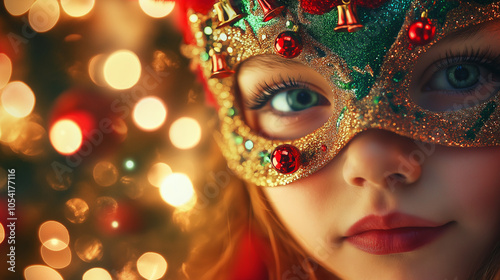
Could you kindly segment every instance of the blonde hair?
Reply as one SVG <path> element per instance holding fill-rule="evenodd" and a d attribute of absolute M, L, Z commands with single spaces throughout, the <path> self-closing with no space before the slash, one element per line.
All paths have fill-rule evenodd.
<path fill-rule="evenodd" d="M 221 193 L 209 200 L 207 196 L 199 204 L 189 214 L 189 225 L 188 229 L 192 237 L 190 254 L 182 269 L 183 278 L 197 280 L 227 279 L 230 275 L 234 263 L 232 258 L 237 252 L 238 246 L 246 234 L 253 234 L 260 237 L 266 248 L 270 248 L 270 252 L 261 252 L 268 270 L 270 280 L 282 279 L 284 274 L 294 266 L 300 266 L 303 272 L 302 276 L 307 275 L 306 279 L 317 280 L 316 273 L 319 267 L 295 241 L 290 235 L 276 216 L 260 187 L 248 185 L 233 175 L 228 169 L 220 152 L 214 150 L 210 157 L 215 168 L 212 174 L 205 185 L 214 183 L 215 174 L 223 174 L 227 180 L 218 186 Z M 202 185 L 197 191 L 199 196 L 204 196 Z"/>

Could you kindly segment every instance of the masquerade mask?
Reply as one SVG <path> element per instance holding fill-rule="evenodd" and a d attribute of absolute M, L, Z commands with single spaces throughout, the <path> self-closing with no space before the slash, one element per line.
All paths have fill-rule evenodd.
<path fill-rule="evenodd" d="M 218 105 L 221 124 L 217 139 L 230 168 L 243 179 L 260 186 L 270 187 L 287 184 L 316 172 L 334 158 L 345 145 L 357 134 L 368 129 L 383 129 L 418 141 L 455 147 L 480 147 L 500 145 L 500 112 L 498 108 L 500 79 L 480 78 L 479 74 L 490 65 L 499 65 L 485 53 L 470 49 L 442 60 L 436 71 L 450 82 L 454 90 L 470 88 L 471 83 L 482 87 L 444 110 L 432 102 L 420 101 L 411 90 L 415 77 L 416 66 L 433 46 L 441 43 L 460 44 L 460 40 L 479 32 L 477 25 L 500 18 L 500 6 L 498 1 L 362 1 L 291 1 L 242 0 L 235 4 L 228 0 L 220 0 L 210 9 L 193 6 L 186 15 L 194 39 L 182 49 L 199 66 Z M 261 55 L 275 56 L 290 61 L 290 67 L 295 67 L 295 61 L 314 69 L 327 81 L 331 91 L 328 101 L 333 109 L 328 119 L 313 132 L 297 139 L 278 140 L 251 129 L 244 117 L 234 73 L 241 64 Z M 422 91 L 432 92 L 438 101 L 447 90 L 431 90 L 440 86 L 440 82 L 431 80 Z M 283 82 L 293 85 L 293 78 Z"/>

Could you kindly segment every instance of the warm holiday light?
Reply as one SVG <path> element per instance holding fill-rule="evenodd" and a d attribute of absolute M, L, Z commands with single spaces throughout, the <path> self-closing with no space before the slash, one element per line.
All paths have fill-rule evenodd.
<path fill-rule="evenodd" d="M 133 119 L 138 128 L 147 131 L 152 131 L 156 130 L 163 125 L 166 119 L 167 111 L 165 106 L 162 100 L 156 97 L 145 97 L 138 101 L 135 106 L 133 112 Z"/>
<path fill-rule="evenodd" d="M 196 120 L 187 117 L 183 117 L 175 121 L 171 126 L 169 132 L 169 136 L 171 141 L 174 146 L 180 149 L 189 149 L 194 147 L 200 142 L 201 138 L 201 128 L 199 124 Z"/>
<path fill-rule="evenodd" d="M 108 271 L 102 268 L 94 268 L 87 270 L 83 275 L 82 280 L 112 280 L 112 278 Z"/>
<path fill-rule="evenodd" d="M 5 238 L 5 230 L 1 222 L 0 225 L 0 244 L 2 243 Z"/>
<path fill-rule="evenodd" d="M 150 184 L 156 187 L 160 187 L 162 185 L 161 184 L 168 175 L 172 174 L 172 170 L 168 164 L 161 162 L 157 162 L 159 163 L 156 163 L 149 169 L 148 174 L 148 180 Z"/>
<path fill-rule="evenodd" d="M 167 263 L 163 256 L 157 253 L 153 252 L 147 252 L 142 255 L 137 261 L 137 269 L 140 275 L 144 278 L 150 280 L 154 280 L 159 279 L 163 277 L 167 270 Z"/>
<path fill-rule="evenodd" d="M 109 56 L 104 64 L 104 77 L 106 82 L 113 88 L 121 90 L 128 89 L 135 85 L 139 79 L 141 74 L 141 64 L 139 59 L 136 54 L 128 50 L 120 50 L 115 52 Z"/>
<path fill-rule="evenodd" d="M 71 262 L 72 256 L 70 248 L 68 247 L 58 251 L 51 250 L 49 249 L 45 246 L 41 246 L 40 253 L 42 258 L 45 263 L 51 267 L 56 269 L 60 269 L 68 266 Z"/>
<path fill-rule="evenodd" d="M 173 1 L 169 1 L 147 0 L 139 0 L 139 4 L 142 10 L 148 15 L 154 18 L 161 18 L 166 16 L 170 14 L 174 8 L 175 6 L 175 2 Z"/>
<path fill-rule="evenodd" d="M 94 56 L 89 60 L 88 69 L 89 76 L 93 82 L 97 85 L 102 86 L 106 86 L 106 83 L 104 79 L 104 75 L 103 72 L 104 68 L 104 64 L 106 61 L 106 56 L 103 54 L 99 54 Z"/>
<path fill-rule="evenodd" d="M 79 198 L 72 198 L 65 203 L 64 213 L 66 218 L 71 222 L 76 224 L 83 223 L 87 218 L 89 214 L 89 207 L 87 203 L 83 200 Z"/>
<path fill-rule="evenodd" d="M 102 161 L 98 163 L 94 166 L 93 172 L 93 176 L 96 183 L 101 186 L 106 187 L 113 185 L 117 181 L 118 177 L 118 171 L 116 167 L 111 163 L 106 161 Z"/>
<path fill-rule="evenodd" d="M 94 6 L 95 2 L 95 0 L 61 0 L 61 6 L 65 13 L 72 17 L 81 17 L 87 14 L 91 11 Z"/>
<path fill-rule="evenodd" d="M 20 81 L 14 81 L 7 84 L 4 88 L 1 94 L 1 102 L 6 112 L 13 116 L 17 118 L 22 118 L 28 116 L 32 111 L 34 107 L 35 101 L 35 96 L 33 92 L 29 86 L 24 83 Z"/>
<path fill-rule="evenodd" d="M 77 239 L 74 246 L 74 249 L 79 258 L 83 261 L 88 262 L 101 259 L 103 255 L 103 246 L 102 242 L 98 239 L 93 237 L 88 236 L 84 236 Z"/>
<path fill-rule="evenodd" d="M 0 53 L 0 89 L 2 89 L 9 82 L 12 72 L 12 63 L 10 59 L 6 54 L 2 53 Z"/>
<path fill-rule="evenodd" d="M 193 186 L 188 176 L 184 174 L 180 173 L 173 173 L 165 178 L 161 185 L 160 189 L 160 193 L 163 200 L 169 204 L 175 207 L 181 207 L 187 204 L 192 200 L 195 195 Z"/>
<path fill-rule="evenodd" d="M 59 19 L 60 15 L 60 9 L 57 0 L 36 0 L 34 4 L 30 8 L 28 16 L 30 25 L 36 32 L 40 33 L 48 31 L 53 28 Z"/>
<path fill-rule="evenodd" d="M 124 166 L 126 169 L 131 171 L 132 170 L 135 168 L 135 162 L 133 160 L 129 159 L 124 162 Z"/>
<path fill-rule="evenodd" d="M 47 266 L 41 265 L 33 265 L 26 267 L 24 270 L 24 274 L 25 280 L 63 280 L 63 277 L 55 270 L 54 269 Z"/>
<path fill-rule="evenodd" d="M 83 137 L 82 132 L 79 126 L 73 120 L 63 119 L 58 121 L 54 124 L 50 130 L 49 135 L 50 140 L 53 147 L 61 154 L 66 155 L 70 155 L 76 152 L 81 146 L 83 141 Z"/>
<path fill-rule="evenodd" d="M 47 247 L 49 250 L 58 251 L 65 249 L 69 245 L 69 241 L 70 237 L 67 228 L 62 224 L 56 221 L 48 221 L 40 225 L 38 235 L 40 240 L 43 246 Z"/>
<path fill-rule="evenodd" d="M 35 1 L 36 0 L 4 0 L 4 4 L 6 9 L 11 15 L 18 16 L 23 14 L 27 12 Z"/>

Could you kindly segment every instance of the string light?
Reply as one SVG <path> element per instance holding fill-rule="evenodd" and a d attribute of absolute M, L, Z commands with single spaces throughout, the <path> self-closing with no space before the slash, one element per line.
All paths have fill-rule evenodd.
<path fill-rule="evenodd" d="M 36 0 L 4 0 L 4 5 L 6 9 L 11 15 L 15 16 L 19 16 L 27 12 Z"/>
<path fill-rule="evenodd" d="M 9 82 L 12 72 L 12 63 L 10 59 L 6 54 L 2 53 L 0 53 L 0 89 L 2 89 Z"/>
<path fill-rule="evenodd" d="M 108 85 L 115 89 L 121 90 L 128 89 L 135 85 L 138 81 L 140 77 L 141 73 L 141 64 L 136 54 L 131 51 L 127 50 L 120 50 L 111 54 L 107 59 L 104 64 L 103 75 L 104 73 L 104 78 Z"/>
<path fill-rule="evenodd" d="M 84 16 L 90 12 L 94 6 L 95 4 L 95 0 L 61 0 L 61 6 L 65 13 L 72 17 L 80 17 Z"/>
<path fill-rule="evenodd" d="M 169 136 L 171 141 L 174 146 L 180 149 L 189 149 L 194 147 L 200 142 L 201 138 L 201 128 L 198 122 L 192 118 L 186 117 L 182 117 L 174 122 L 171 126 L 169 132 Z"/>
<path fill-rule="evenodd" d="M 60 15 L 60 9 L 57 0 L 36 0 L 31 7 L 28 15 L 29 23 L 33 30 L 39 33 L 47 32 L 54 27 L 59 19 Z"/>
<path fill-rule="evenodd" d="M 165 106 L 162 100 L 156 97 L 145 97 L 138 101 L 135 106 L 133 112 L 133 119 L 138 128 L 147 131 L 152 131 L 156 130 L 162 126 L 166 119 L 167 111 Z"/>
<path fill-rule="evenodd" d="M 35 103 L 35 96 L 33 92 L 30 87 L 23 82 L 19 81 L 14 81 L 7 84 L 4 88 L 1 95 L 1 100 L 3 107 L 7 113 L 17 118 L 22 118 L 28 116 L 32 111 L 34 107 Z"/>
<path fill-rule="evenodd" d="M 166 16 L 170 14 L 173 10 L 175 6 L 175 1 L 168 1 L 146 0 L 139 0 L 139 4 L 141 8 L 145 13 L 151 17 L 156 18 L 161 18 Z"/>
<path fill-rule="evenodd" d="M 169 204 L 175 207 L 181 207 L 187 204 L 192 200 L 195 195 L 193 186 L 188 176 L 184 174 L 180 173 L 173 173 L 166 177 L 162 183 L 160 187 L 160 194 L 163 200 Z"/>
<path fill-rule="evenodd" d="M 166 261 L 163 256 L 157 253 L 153 252 L 147 252 L 140 256 L 137 261 L 137 269 L 140 275 L 144 278 L 150 280 L 154 280 L 162 278 L 165 274 L 168 266 Z"/>
<path fill-rule="evenodd" d="M 83 135 L 81 130 L 78 124 L 71 120 L 63 119 L 56 122 L 51 128 L 49 134 L 50 141 L 53 147 L 61 154 L 65 155 L 69 155 L 74 154 L 78 150 L 79 150 L 83 142 Z"/>

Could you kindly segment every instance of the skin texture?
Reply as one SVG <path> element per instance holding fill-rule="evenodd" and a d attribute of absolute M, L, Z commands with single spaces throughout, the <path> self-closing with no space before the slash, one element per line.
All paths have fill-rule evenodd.
<path fill-rule="evenodd" d="M 382 130 L 369 130 L 359 134 L 326 166 L 310 176 L 282 187 L 265 188 L 264 192 L 282 222 L 303 248 L 320 264 L 327 270 L 343 279 L 465 279 L 488 254 L 500 235 L 500 147 L 474 148 L 453 148 L 419 142 Z M 404 213 L 428 220 L 440 225 L 450 224 L 447 230 L 433 242 L 409 252 L 381 255 L 367 253 L 345 241 L 346 232 L 355 223 L 367 215 L 382 216 L 394 212 Z M 436 77 L 438 69 L 431 67 L 449 52 L 463 54 L 465 49 L 489 50 L 490 54 L 500 55 L 500 23 L 496 21 L 484 25 L 481 29 L 466 37 L 460 37 L 463 43 L 459 45 L 452 36 L 431 48 L 415 65 L 411 86 L 412 97 L 420 106 L 433 110 L 453 110 L 475 105 L 466 100 L 469 95 L 451 95 L 459 90 L 450 88 L 428 90 L 429 79 Z M 298 138 L 321 126 L 335 108 L 330 102 L 288 115 L 274 111 L 269 104 L 258 110 L 245 109 L 245 116 L 251 127 L 275 138 Z M 304 65 L 296 66 L 293 74 L 287 67 L 276 66 L 272 69 L 244 63 L 237 75 L 243 103 L 247 100 L 263 81 L 272 83 L 273 72 L 293 76 L 298 71 L 302 78 L 312 83 L 314 91 L 330 100 L 332 91 L 321 75 Z M 498 73 L 481 72 L 487 82 L 482 84 L 470 94 L 482 96 L 476 101 L 481 103 L 498 93 L 499 80 Z M 442 85 L 442 80 L 436 84 Z"/>

